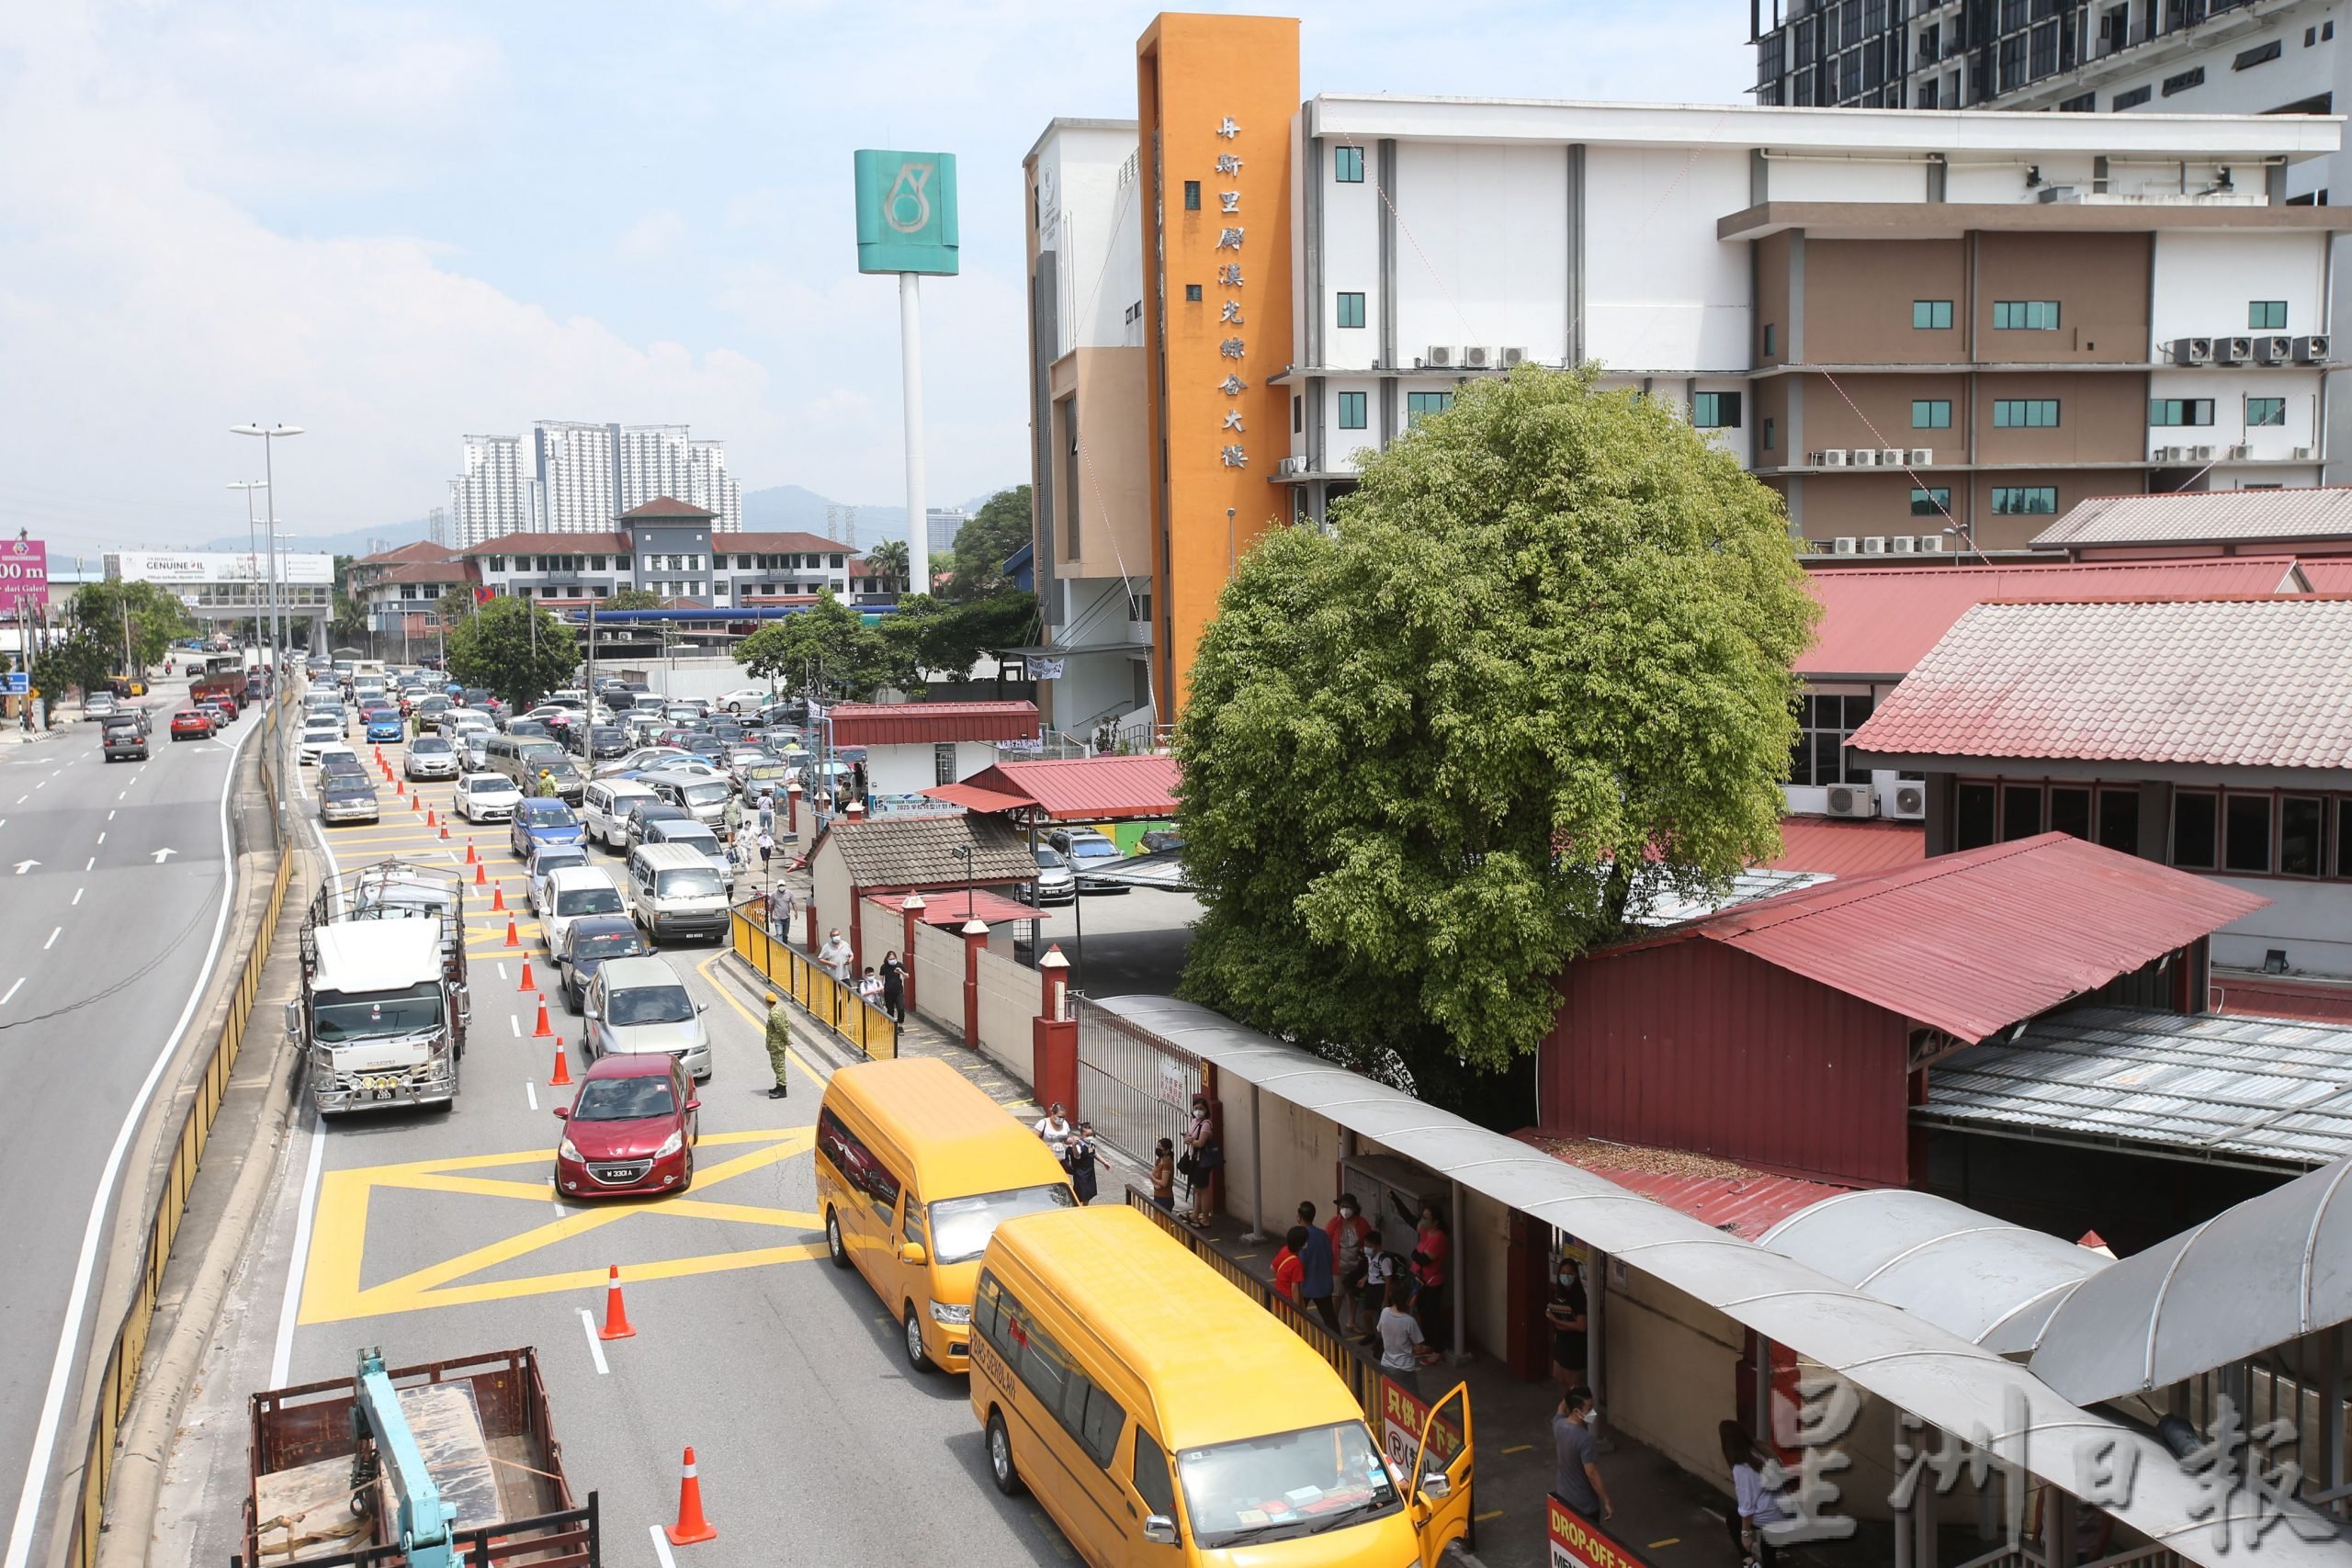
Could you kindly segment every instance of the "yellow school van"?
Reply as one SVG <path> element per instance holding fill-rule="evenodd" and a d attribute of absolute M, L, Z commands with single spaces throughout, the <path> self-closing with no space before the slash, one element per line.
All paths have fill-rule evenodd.
<path fill-rule="evenodd" d="M 815 1146 L 816 1188 L 829 1249 L 836 1267 L 859 1270 L 901 1322 L 905 1355 L 913 1370 L 966 1371 L 973 1291 L 982 1255 L 996 1226 L 1006 1218 L 1044 1209 L 1076 1207 L 1076 1198 L 1058 1162 L 1034 1133 L 944 1061 L 924 1056 L 851 1065 L 832 1074 L 823 1096 Z"/>
<path fill-rule="evenodd" d="M 1430 1413 L 1409 1472 L 1390 1465 L 1342 1379 L 1303 1340 L 1134 1209 L 1104 1207 L 1017 1217 L 1000 1225 L 982 1263 L 974 1304 L 970 1393 L 995 1484 L 1009 1495 L 1029 1490 L 1092 1568 L 1435 1568 L 1445 1547 L 1467 1530 L 1472 1454 L 1467 1392 L 1459 1385 Z"/>

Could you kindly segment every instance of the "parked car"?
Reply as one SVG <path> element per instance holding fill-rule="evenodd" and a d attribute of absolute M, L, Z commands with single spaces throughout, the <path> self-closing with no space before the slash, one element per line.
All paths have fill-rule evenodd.
<path fill-rule="evenodd" d="M 606 960 L 590 983 L 583 1002 L 586 1052 L 593 1062 L 611 1055 L 656 1055 L 676 1058 L 695 1079 L 707 1078 L 711 1073 L 711 1047 L 702 1016 L 706 1004 L 696 1004 L 668 963 L 657 955 Z"/>
<path fill-rule="evenodd" d="M 172 741 L 176 742 L 184 739 L 208 739 L 215 732 L 211 718 L 197 707 L 182 707 L 174 712 L 168 723 L 168 731 Z M 301 755 L 301 761 L 315 762 L 315 752 Z M 328 738 L 322 736 L 321 744 L 326 744 Z"/>
<path fill-rule="evenodd" d="M 537 843 L 583 844 L 586 833 L 576 813 L 560 799 L 530 798 L 523 801 L 512 813 L 511 846 L 518 859 L 527 861 Z"/>
<path fill-rule="evenodd" d="M 717 698 L 713 705 L 717 708 L 733 714 L 746 714 L 763 709 L 775 702 L 775 694 L 768 689 L 758 687 L 746 687 L 727 693 Z"/>
<path fill-rule="evenodd" d="M 1073 902 L 1079 894 L 1075 874 L 1068 860 L 1058 852 L 1049 847 L 1042 846 L 1035 852 L 1039 874 L 1035 885 L 1035 898 L 1040 905 Z"/>
<path fill-rule="evenodd" d="M 458 754 L 448 740 L 436 734 L 420 736 L 407 749 L 402 764 L 404 777 L 411 782 L 425 779 L 454 779 L 458 775 L 460 769 Z"/>
<path fill-rule="evenodd" d="M 364 773 L 339 772 L 321 779 L 319 785 L 320 818 L 325 824 L 374 823 L 380 819 L 375 788 Z"/>
<path fill-rule="evenodd" d="M 1091 884 L 1085 879 L 1090 869 L 1105 869 L 1124 858 L 1114 841 L 1096 829 L 1085 828 L 1055 829 L 1050 836 L 1051 842 L 1069 862 L 1081 893 L 1124 893 L 1130 890 L 1124 886 Z"/>
<path fill-rule="evenodd" d="M 510 779 L 497 773 L 477 773 L 461 776 L 456 787 L 455 801 L 457 812 L 471 823 L 510 821 L 525 798 Z"/>
<path fill-rule="evenodd" d="M 652 952 L 646 938 L 630 917 L 596 915 L 578 918 L 568 925 L 564 945 L 557 950 L 555 959 L 566 1010 L 575 1016 L 582 1012 L 586 989 L 602 964 L 609 959 L 647 954 Z"/>
<path fill-rule="evenodd" d="M 616 1056 L 594 1064 L 584 1074 L 571 1105 L 553 1108 L 565 1128 L 557 1146 L 554 1180 L 559 1192 L 575 1198 L 683 1192 L 692 1186 L 699 1104 L 681 1066 L 669 1056 Z"/>

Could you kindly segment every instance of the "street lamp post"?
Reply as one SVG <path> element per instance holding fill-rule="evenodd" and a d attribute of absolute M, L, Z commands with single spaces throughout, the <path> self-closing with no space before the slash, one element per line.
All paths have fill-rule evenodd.
<path fill-rule="evenodd" d="M 301 427 L 280 424 L 265 427 L 256 423 L 232 427 L 232 433 L 262 438 L 265 445 L 265 488 L 269 491 L 266 510 L 270 569 L 268 594 L 271 626 L 271 667 L 273 682 L 283 662 L 284 632 L 276 532 L 277 525 L 274 479 L 274 439 L 304 434 Z"/>
<path fill-rule="evenodd" d="M 258 544 L 255 535 L 258 520 L 254 514 L 253 491 L 267 488 L 265 480 L 230 481 L 226 488 L 244 491 L 248 504 L 249 551 L 248 556 L 249 569 L 258 569 Z M 261 639 L 258 634 L 254 640 L 257 645 Z M 260 625 L 260 617 L 256 617 L 256 626 Z M 256 581 L 260 579 L 257 571 Z"/>

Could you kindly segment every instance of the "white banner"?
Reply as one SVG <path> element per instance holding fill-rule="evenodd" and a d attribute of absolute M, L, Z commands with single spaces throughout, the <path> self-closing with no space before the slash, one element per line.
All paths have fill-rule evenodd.
<path fill-rule="evenodd" d="M 173 585 L 266 581 L 269 576 L 267 553 L 148 552 L 123 551 L 107 555 L 108 575 L 121 580 Z M 280 552 L 277 573 L 282 583 L 329 584 L 334 580 L 333 555 Z"/>

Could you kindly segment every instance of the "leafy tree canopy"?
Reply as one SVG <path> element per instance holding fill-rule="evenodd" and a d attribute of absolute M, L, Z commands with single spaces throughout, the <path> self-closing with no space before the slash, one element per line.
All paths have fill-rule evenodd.
<path fill-rule="evenodd" d="M 658 595 L 646 589 L 631 587 L 618 590 L 598 603 L 598 610 L 628 611 L 658 609 L 662 607 L 662 602 Z"/>
<path fill-rule="evenodd" d="M 125 656 L 126 620 L 130 658 L 141 668 L 162 660 L 175 641 L 196 634 L 196 624 L 180 600 L 157 583 L 112 580 L 83 584 L 68 603 L 65 616 L 68 627 L 105 651 L 110 669 L 99 671 L 100 678 L 119 671 Z"/>
<path fill-rule="evenodd" d="M 910 677 L 892 644 L 829 591 L 822 591 L 812 607 L 770 623 L 737 645 L 733 657 L 752 674 L 831 700 L 870 698 L 879 686 L 900 684 Z"/>
<path fill-rule="evenodd" d="M 580 660 L 575 631 L 548 612 L 521 598 L 501 595 L 452 618 L 449 593 L 443 596 L 448 673 L 465 685 L 486 687 L 519 712 L 535 705 L 548 693 L 570 680 Z"/>
<path fill-rule="evenodd" d="M 1750 860 L 1775 852 L 1797 686 L 1790 671 L 1815 618 L 1776 497 L 1663 402 L 1597 387 L 1596 372 L 1526 369 L 1464 389 L 1453 407 L 1365 463 L 1360 489 L 1337 507 L 1333 531 L 1275 529 L 1246 556 L 1200 646 L 1179 734 L 1187 864 L 1205 909 L 1192 947 L 1183 993 L 1360 1066 L 1402 1061 L 1425 1095 L 1477 1089 L 1544 1037 L 1558 1003 L 1553 982 L 1574 954 L 1619 932 L 1647 896 L 1721 885 Z"/>
<path fill-rule="evenodd" d="M 888 581 L 896 589 L 903 592 L 910 579 L 910 551 L 906 541 L 886 539 L 866 551 L 865 557 L 873 574 Z"/>
<path fill-rule="evenodd" d="M 952 558 L 954 576 L 944 591 L 944 596 L 958 603 L 985 598 L 1006 591 L 1011 584 L 1002 569 L 1003 562 L 1033 537 L 1031 486 L 1024 484 L 996 492 L 963 526 L 957 535 Z"/>
<path fill-rule="evenodd" d="M 982 656 L 996 649 L 1034 641 L 1038 630 L 1035 595 L 1017 590 L 1009 590 L 990 598 L 965 603 L 949 602 L 921 594 L 900 598 L 897 612 L 884 622 L 880 631 L 906 671 L 941 671 L 960 680 Z"/>

